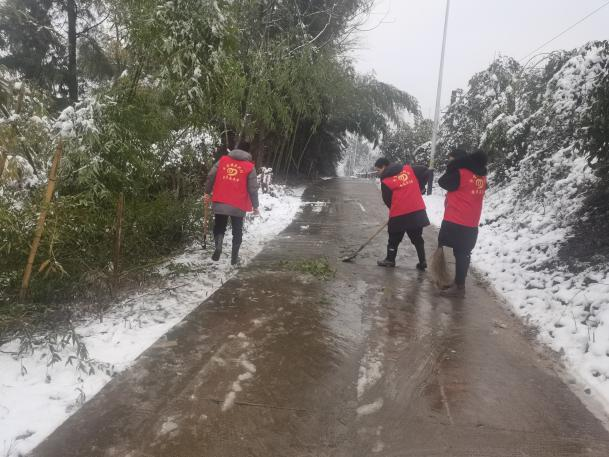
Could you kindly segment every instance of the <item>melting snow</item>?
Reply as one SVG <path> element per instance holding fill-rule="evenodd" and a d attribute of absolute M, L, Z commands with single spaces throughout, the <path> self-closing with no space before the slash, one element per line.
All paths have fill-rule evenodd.
<path fill-rule="evenodd" d="M 374 402 L 370 404 L 363 405 L 357 408 L 357 412 L 358 416 L 363 416 L 370 415 L 376 413 L 382 409 L 384 402 L 381 397 Z"/>

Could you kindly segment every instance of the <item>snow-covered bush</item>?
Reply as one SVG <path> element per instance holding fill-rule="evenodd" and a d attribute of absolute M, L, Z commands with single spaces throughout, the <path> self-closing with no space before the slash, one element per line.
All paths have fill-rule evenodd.
<path fill-rule="evenodd" d="M 117 202 L 122 194 L 125 200 L 121 264 L 124 270 L 136 269 L 163 255 L 168 254 L 200 231 L 202 185 L 209 166 L 210 155 L 206 151 L 212 140 L 206 131 L 180 127 L 162 92 L 144 87 L 125 102 L 124 91 L 132 89 L 119 82 L 114 91 L 102 97 L 91 96 L 51 117 L 39 114 L 40 104 L 25 90 L 21 109 L 0 121 L 0 141 L 12 154 L 7 156 L 0 188 L 0 303 L 14 303 L 40 208 L 51 158 L 60 140 L 63 145 L 56 190 L 48 212 L 44 232 L 35 262 L 31 286 L 31 298 L 38 302 L 69 300 L 78 296 L 108 295 L 113 277 L 113 245 L 115 238 Z"/>
<path fill-rule="evenodd" d="M 506 136 L 507 131 L 513 126 L 517 96 L 516 89 L 522 69 L 519 63 L 513 59 L 505 57 L 500 57 L 485 70 L 473 76 L 466 92 L 460 90 L 453 93 L 453 99 L 444 116 L 440 136 L 440 148 L 444 155 L 452 149 L 458 147 L 464 147 L 469 150 L 481 147 L 488 149 L 492 160 L 498 160 L 511 152 L 511 145 Z"/>
<path fill-rule="evenodd" d="M 445 153 L 447 148 L 463 145 L 470 149 L 480 148 L 489 152 L 492 181 L 489 205 L 498 206 L 493 209 L 494 218 L 505 218 L 522 227 L 534 224 L 534 230 L 561 230 L 562 236 L 543 257 L 546 262 L 567 261 L 571 264 L 582 262 L 588 266 L 599 262 L 597 256 L 607 242 L 607 236 L 597 230 L 609 221 L 609 207 L 606 196 L 608 164 L 609 124 L 609 41 L 590 42 L 579 49 L 553 53 L 524 67 L 510 59 L 500 58 L 487 69 L 473 77 L 467 91 L 456 93 L 443 121 L 441 144 Z M 565 248 L 577 240 L 578 246 L 573 249 Z"/>
<path fill-rule="evenodd" d="M 576 51 L 552 53 L 546 59 L 531 68 L 525 68 L 512 59 L 501 57 L 491 64 L 488 69 L 475 75 L 470 81 L 467 92 L 457 91 L 443 119 L 440 143 L 445 153 L 453 147 L 464 146 L 468 149 L 480 148 L 488 152 L 496 179 L 503 180 L 523 171 L 522 164 L 526 164 L 530 177 L 523 187 L 524 192 L 529 193 L 540 185 L 539 175 L 545 176 L 545 165 L 557 151 L 565 150 L 576 156 L 587 157 L 593 166 L 607 156 L 606 116 L 607 104 L 605 95 L 608 91 L 609 42 L 590 42 Z M 554 173 L 564 176 L 558 169 L 553 169 Z"/>

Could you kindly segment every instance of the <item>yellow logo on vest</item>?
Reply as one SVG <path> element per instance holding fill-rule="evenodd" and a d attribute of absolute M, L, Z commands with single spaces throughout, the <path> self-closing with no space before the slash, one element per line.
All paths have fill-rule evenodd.
<path fill-rule="evenodd" d="M 485 179 L 482 177 L 475 175 L 474 174 L 470 180 L 470 183 L 473 184 L 474 188 L 471 192 L 471 194 L 476 195 L 481 195 L 485 193 Z"/>
<path fill-rule="evenodd" d="M 400 187 L 404 187 L 414 182 L 408 171 L 404 170 L 394 178 L 397 182 L 399 186 Z"/>
<path fill-rule="evenodd" d="M 222 179 L 234 182 L 240 182 L 240 176 L 245 173 L 243 167 L 237 163 L 227 163 L 223 168 L 223 172 L 224 171 Z"/>

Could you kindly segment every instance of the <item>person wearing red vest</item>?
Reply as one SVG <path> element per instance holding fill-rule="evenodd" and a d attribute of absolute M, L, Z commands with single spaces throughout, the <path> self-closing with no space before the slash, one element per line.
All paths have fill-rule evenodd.
<path fill-rule="evenodd" d="M 214 232 L 215 249 L 211 259 L 218 261 L 221 255 L 224 236 L 229 218 L 231 219 L 232 233 L 233 234 L 231 264 L 236 265 L 239 260 L 238 254 L 242 241 L 244 218 L 247 212 L 253 211 L 258 215 L 258 187 L 257 176 L 251 154 L 247 152 L 249 145 L 241 141 L 238 149 L 234 149 L 227 155 L 222 156 L 212 168 L 207 178 L 205 202 L 213 201 L 212 207 L 215 215 L 213 234 Z"/>
<path fill-rule="evenodd" d="M 424 245 L 422 234 L 424 227 L 430 225 L 422 195 L 425 189 L 430 171 L 426 167 L 406 165 L 392 164 L 385 158 L 379 158 L 374 165 L 381 182 L 381 188 L 383 201 L 389 209 L 388 231 L 389 235 L 386 258 L 377 262 L 378 266 L 389 267 L 395 267 L 395 262 L 399 245 L 406 234 L 415 247 L 418 257 L 417 269 L 424 271 L 427 267 Z"/>
<path fill-rule="evenodd" d="M 454 284 L 444 292 L 450 295 L 464 296 L 465 291 L 465 282 L 471 259 L 471 253 L 476 244 L 484 197 L 487 187 L 487 155 L 481 150 L 468 155 L 463 149 L 455 149 L 448 154 L 449 160 L 445 174 L 439 179 L 438 184 L 447 191 L 445 202 L 445 211 L 438 239 L 439 247 L 452 247 L 456 265 Z"/>

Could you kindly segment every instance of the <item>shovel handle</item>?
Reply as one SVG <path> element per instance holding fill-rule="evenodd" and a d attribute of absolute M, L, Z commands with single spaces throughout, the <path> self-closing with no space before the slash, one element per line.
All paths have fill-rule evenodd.
<path fill-rule="evenodd" d="M 387 227 L 388 223 L 388 221 L 387 221 L 363 244 L 360 247 L 354 254 L 354 255 L 359 253 L 360 252 L 380 233 Z"/>

